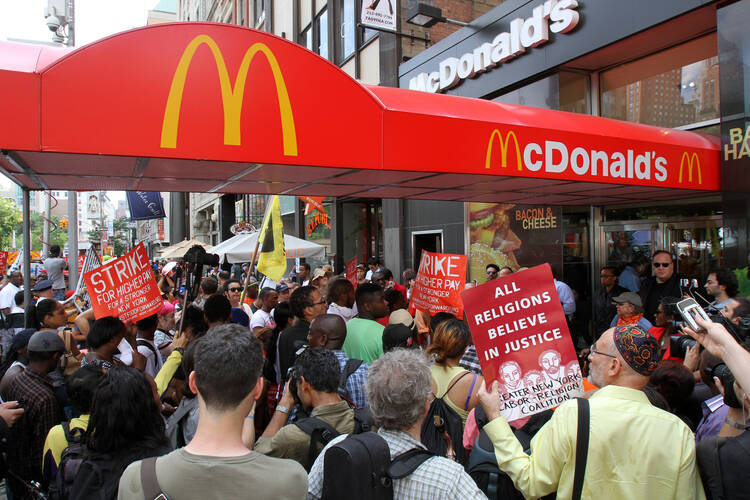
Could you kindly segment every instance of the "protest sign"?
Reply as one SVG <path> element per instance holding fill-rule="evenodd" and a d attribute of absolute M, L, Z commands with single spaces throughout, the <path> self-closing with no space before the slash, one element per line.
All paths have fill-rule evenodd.
<path fill-rule="evenodd" d="M 440 312 L 448 312 L 459 318 L 463 318 L 463 304 L 459 293 L 464 290 L 466 276 L 467 256 L 430 252 L 423 250 L 421 256 L 420 263 L 411 297 L 409 309 L 427 311 L 431 316 Z"/>
<path fill-rule="evenodd" d="M 545 264 L 496 279 L 462 293 L 468 321 L 484 377 L 488 385 L 495 380 L 499 381 L 501 394 L 501 414 L 509 421 L 529 416 L 557 406 L 566 400 L 583 393 L 582 376 L 563 310 L 555 288 L 550 266 Z"/>
<path fill-rule="evenodd" d="M 357 258 L 355 257 L 350 260 L 350 261 L 346 263 L 346 279 L 351 282 L 354 287 L 357 288 L 357 268 L 356 270 L 357 262 Z"/>
<path fill-rule="evenodd" d="M 84 274 L 86 289 L 90 297 L 95 319 L 107 316 L 117 316 L 123 321 L 136 321 L 158 312 L 162 306 L 162 298 L 153 274 L 146 251 L 142 243 L 120 258 L 112 260 Z"/>
<path fill-rule="evenodd" d="M 0 276 L 4 276 L 6 274 L 7 266 L 8 252 L 4 251 L 0 251 Z"/>

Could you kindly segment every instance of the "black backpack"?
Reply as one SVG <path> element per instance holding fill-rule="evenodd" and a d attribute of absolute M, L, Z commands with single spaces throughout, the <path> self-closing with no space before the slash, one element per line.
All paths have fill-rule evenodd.
<path fill-rule="evenodd" d="M 405 478 L 413 472 L 425 461 L 435 455 L 431 452 L 421 449 L 412 449 L 398 456 L 391 462 L 389 446 L 383 438 L 374 432 L 367 432 L 355 435 L 351 435 L 329 448 L 324 457 L 323 483 L 321 500 L 348 500 L 354 495 L 360 500 L 389 500 L 393 498 L 393 480 Z"/>
<path fill-rule="evenodd" d="M 465 466 L 467 459 L 467 455 L 463 443 L 463 422 L 460 416 L 451 408 L 447 404 L 444 399 L 450 391 L 462 378 L 471 373 L 467 371 L 454 380 L 439 399 L 436 394 L 422 425 L 421 434 L 421 441 L 430 451 L 439 456 L 448 457 L 450 448 L 455 456 L 455 461 Z"/>
<path fill-rule="evenodd" d="M 347 361 L 341 375 L 338 388 L 338 394 L 344 399 L 352 405 L 356 406 L 352 401 L 351 396 L 346 387 L 348 379 L 351 375 L 359 369 L 363 362 L 362 360 L 349 358 Z"/>
<path fill-rule="evenodd" d="M 75 479 L 82 463 L 86 456 L 86 446 L 82 443 L 83 430 L 79 428 L 70 429 L 70 421 L 62 422 L 62 427 L 68 446 L 63 450 L 54 481 L 50 486 L 49 496 L 53 500 L 67 500 L 70 496 Z"/>
<path fill-rule="evenodd" d="M 316 417 L 306 417 L 293 423 L 311 437 L 310 440 L 306 469 L 309 471 L 323 447 L 327 444 L 334 438 L 340 435 L 340 432 L 327 423 Z M 364 408 L 354 408 L 354 414 L 355 426 L 352 434 L 359 434 L 370 431 L 373 427 L 372 417 L 368 409 Z"/>

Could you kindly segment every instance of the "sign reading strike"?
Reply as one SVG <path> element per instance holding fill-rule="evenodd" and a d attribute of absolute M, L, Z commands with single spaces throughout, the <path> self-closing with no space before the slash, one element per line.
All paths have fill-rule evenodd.
<path fill-rule="evenodd" d="M 414 308 L 428 312 L 433 315 L 439 312 L 448 312 L 459 318 L 463 317 L 463 304 L 459 293 L 464 290 L 466 277 L 467 256 L 450 254 L 434 253 L 423 250 L 417 275 L 411 297 L 410 310 Z"/>
<path fill-rule="evenodd" d="M 158 312 L 162 306 L 162 298 L 153 274 L 145 248 L 142 243 L 123 256 L 84 274 L 86 289 L 91 299 L 94 314 L 97 319 L 107 316 L 117 316 L 123 321 L 136 321 Z"/>
<path fill-rule="evenodd" d="M 351 282 L 356 289 L 358 283 L 357 280 L 357 258 L 355 257 L 350 260 L 350 261 L 346 263 L 346 279 Z"/>
<path fill-rule="evenodd" d="M 499 380 L 501 395 L 501 414 L 509 421 L 529 416 L 557 406 L 566 400 L 583 393 L 582 376 L 561 304 L 557 295 L 549 264 L 544 264 L 497 279 L 462 293 L 468 322 L 485 379 L 489 381 Z"/>

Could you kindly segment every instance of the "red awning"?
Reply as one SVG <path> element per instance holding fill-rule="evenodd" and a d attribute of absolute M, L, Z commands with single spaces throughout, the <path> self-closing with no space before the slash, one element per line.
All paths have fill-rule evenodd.
<path fill-rule="evenodd" d="M 267 33 L 225 24 L 179 23 L 153 26 L 121 33 L 73 51 L 12 43 L 0 43 L 0 104 L 6 115 L 0 123 L 0 167 L 16 182 L 31 189 L 124 190 L 259 193 L 477 201 L 533 201 L 541 195 L 546 204 L 605 204 L 691 197 L 720 189 L 719 144 L 711 138 L 695 133 L 658 128 L 584 115 L 502 104 L 489 101 L 361 85 L 332 64 L 300 46 Z"/>

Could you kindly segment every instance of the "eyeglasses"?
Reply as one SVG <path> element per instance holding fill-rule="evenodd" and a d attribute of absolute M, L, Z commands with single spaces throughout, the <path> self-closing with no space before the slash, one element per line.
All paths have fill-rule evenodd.
<path fill-rule="evenodd" d="M 320 300 L 322 301 L 312 303 L 307 306 L 309 307 L 313 307 L 317 305 L 321 305 L 326 304 L 326 301 L 324 300 Z"/>
<path fill-rule="evenodd" d="M 653 265 L 654 268 L 665 267 L 665 268 L 670 266 L 671 265 L 671 261 L 670 263 L 664 263 L 654 262 Z"/>
<path fill-rule="evenodd" d="M 598 351 L 595 347 L 595 344 L 592 344 L 589 349 L 592 354 L 598 354 L 613 358 L 617 359 L 616 358 L 616 356 Z"/>
<path fill-rule="evenodd" d="M 486 274 L 497 274 L 498 271 L 493 270 L 491 269 L 492 270 L 488 270 L 487 269 Z"/>
<path fill-rule="evenodd" d="M 229 288 L 228 290 L 231 292 L 240 292 L 241 290 L 241 288 L 240 287 L 237 287 L 233 288 Z"/>

